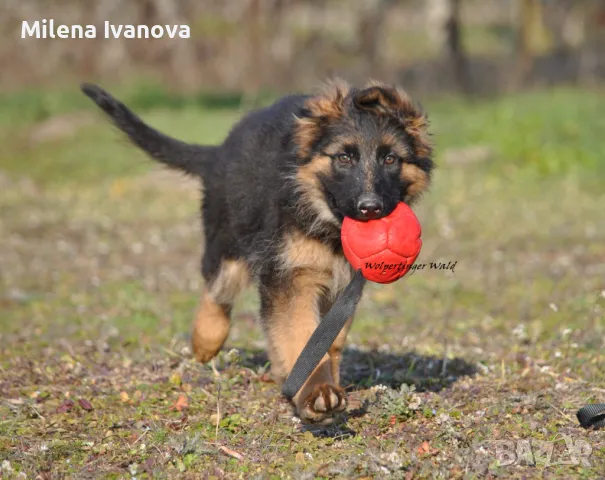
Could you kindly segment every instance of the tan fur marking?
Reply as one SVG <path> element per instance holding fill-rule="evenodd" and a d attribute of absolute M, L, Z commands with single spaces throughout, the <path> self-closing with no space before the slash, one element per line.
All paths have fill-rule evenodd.
<path fill-rule="evenodd" d="M 330 158 L 323 156 L 316 156 L 309 163 L 298 168 L 296 178 L 299 190 L 302 195 L 304 206 L 308 205 L 313 209 L 314 213 L 318 215 L 320 221 L 328 222 L 338 226 L 338 221 L 327 204 L 321 189 L 318 175 L 323 174 L 328 176 L 331 172 L 331 162 Z"/>
<path fill-rule="evenodd" d="M 329 157 L 319 155 L 315 157 L 308 163 L 299 167 L 297 171 L 297 178 L 302 184 L 315 186 L 318 187 L 319 183 L 318 174 L 330 175 L 331 171 L 331 161 Z"/>
<path fill-rule="evenodd" d="M 428 136 L 428 123 L 425 115 L 412 101 L 406 92 L 402 89 L 393 87 L 377 81 L 371 81 L 366 85 L 366 89 L 373 89 L 367 92 L 367 98 L 362 96 L 367 102 L 379 102 L 379 107 L 374 110 L 380 114 L 388 114 L 393 115 L 399 118 L 405 131 L 411 136 L 414 141 L 414 146 L 415 154 L 421 157 L 427 158 L 431 156 L 432 150 Z"/>
<path fill-rule="evenodd" d="M 367 192 L 372 192 L 373 189 L 374 179 L 371 168 L 367 168 L 364 172 L 365 173 L 364 180 L 364 191 Z"/>
<path fill-rule="evenodd" d="M 244 262 L 235 260 L 227 260 L 222 262 L 218 275 L 212 280 L 204 291 L 198 312 L 193 325 L 192 342 L 194 354 L 198 361 L 205 363 L 212 359 L 218 352 L 224 343 L 228 335 L 230 327 L 230 310 L 235 298 L 247 285 L 249 281 L 249 272 Z"/>
<path fill-rule="evenodd" d="M 320 135 L 321 129 L 318 123 L 314 119 L 306 118 L 296 118 L 296 127 L 294 136 L 295 138 L 295 142 L 299 147 L 299 156 L 302 158 L 306 158 L 311 152 L 312 145 Z"/>
<path fill-rule="evenodd" d="M 340 385 L 340 364 L 342 357 L 342 352 L 344 349 L 346 338 L 353 322 L 353 316 L 345 323 L 345 325 L 330 348 L 328 353 L 331 361 L 331 371 L 334 382 L 338 385 Z"/>
<path fill-rule="evenodd" d="M 311 152 L 312 146 L 319 136 L 321 132 L 321 125 L 339 119 L 344 113 L 344 101 L 349 92 L 349 86 L 344 82 L 340 80 L 335 80 L 325 84 L 321 92 L 317 95 L 311 98 L 305 103 L 305 107 L 309 110 L 312 118 L 296 118 L 297 125 L 294 136 L 296 144 L 299 146 L 299 155 L 305 159 Z"/>
<path fill-rule="evenodd" d="M 317 326 L 319 316 L 317 304 L 320 292 L 319 286 L 311 274 L 297 274 L 293 280 L 292 294 L 282 293 L 278 298 L 274 299 L 274 310 L 269 318 L 265 319 L 268 329 L 272 367 L 272 371 L 278 381 L 283 381 L 289 373 L 309 338 Z"/>
<path fill-rule="evenodd" d="M 334 155 L 342 153 L 346 146 L 352 145 L 353 146 L 358 145 L 360 141 L 360 137 L 351 133 L 346 134 L 341 134 L 332 139 L 329 144 L 325 147 L 325 153 L 329 155 Z"/>
<path fill-rule="evenodd" d="M 404 158 L 410 154 L 410 152 L 407 147 L 395 134 L 386 132 L 388 133 L 383 134 L 381 141 L 381 145 L 389 146 L 395 154 L 402 158 Z"/>
<path fill-rule="evenodd" d="M 223 345 L 228 335 L 230 327 L 229 311 L 229 307 L 217 304 L 212 298 L 209 292 L 205 291 L 203 295 L 199 310 L 193 325 L 192 340 L 192 345 L 194 354 L 197 360 L 203 363 L 207 362 L 214 358 Z"/>
<path fill-rule="evenodd" d="M 350 89 L 347 83 L 340 79 L 335 79 L 325 83 L 321 88 L 320 94 L 308 100 L 306 105 L 309 109 L 314 117 L 338 118 L 343 114 L 344 100 L 348 94 Z"/>
<path fill-rule="evenodd" d="M 409 117 L 406 126 L 406 130 L 411 137 L 415 139 L 415 148 L 417 156 L 424 158 L 428 158 L 432 155 L 432 150 L 428 136 L 428 123 L 425 116 Z"/>
<path fill-rule="evenodd" d="M 394 133 L 390 132 L 385 132 L 382 136 L 381 143 L 385 145 L 391 146 L 395 146 L 399 144 L 400 142 L 398 138 Z"/>
<path fill-rule="evenodd" d="M 248 269 L 246 265 L 243 261 L 235 260 L 224 260 L 218 274 L 210 283 L 209 294 L 214 301 L 220 304 L 231 304 L 238 293 L 247 287 L 250 278 Z"/>
<path fill-rule="evenodd" d="M 402 167 L 401 176 L 402 180 L 408 183 L 406 201 L 412 200 L 426 190 L 429 184 L 429 179 L 427 174 L 417 166 L 409 163 L 404 163 Z"/>
<path fill-rule="evenodd" d="M 364 182 L 364 192 L 374 192 L 374 173 L 370 159 L 363 162 Z M 371 160 L 373 161 L 373 157 Z"/>
<path fill-rule="evenodd" d="M 286 236 L 280 259 L 283 272 L 287 274 L 294 272 L 306 272 L 313 277 L 315 284 L 329 292 L 329 300 L 333 301 L 347 285 L 352 275 L 352 269 L 344 257 L 334 254 L 328 246 L 315 239 L 307 237 L 301 231 L 293 231 Z"/>

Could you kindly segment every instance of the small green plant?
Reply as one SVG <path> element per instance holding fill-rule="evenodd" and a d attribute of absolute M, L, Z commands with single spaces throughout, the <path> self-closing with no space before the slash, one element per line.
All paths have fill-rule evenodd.
<path fill-rule="evenodd" d="M 378 394 L 378 401 L 375 406 L 379 408 L 381 416 L 390 418 L 395 417 L 399 420 L 404 420 L 412 417 L 420 408 L 422 404 L 422 400 L 417 393 L 414 385 L 402 384 L 398 390 L 392 389 L 387 389 L 381 390 Z"/>

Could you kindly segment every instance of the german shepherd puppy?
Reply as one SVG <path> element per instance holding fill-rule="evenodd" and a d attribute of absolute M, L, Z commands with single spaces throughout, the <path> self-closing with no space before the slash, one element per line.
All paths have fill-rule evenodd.
<path fill-rule="evenodd" d="M 202 215 L 206 245 L 201 268 L 205 286 L 193 328 L 192 340 L 195 357 L 201 362 L 209 362 L 225 343 L 230 327 L 230 315 L 235 296 L 252 280 L 258 285 L 261 301 L 261 320 L 267 339 L 272 372 L 278 382 L 284 381 L 318 323 L 350 280 L 353 272 L 343 255 L 340 239 L 341 224 L 345 215 L 361 221 L 389 215 L 400 201 L 411 203 L 428 187 L 433 164 L 426 117 L 401 89 L 373 82 L 362 89 L 352 88 L 341 82 L 331 82 L 319 94 L 286 96 L 272 105 L 246 115 L 231 131 L 221 146 L 204 146 L 185 143 L 160 133 L 146 124 L 122 103 L 98 86 L 85 84 L 81 88 L 139 148 L 158 161 L 200 179 L 203 187 Z M 339 384 L 339 365 L 351 318 L 326 356 L 293 400 L 298 415 L 306 423 L 329 423 L 336 413 L 346 409 L 346 396 Z"/>

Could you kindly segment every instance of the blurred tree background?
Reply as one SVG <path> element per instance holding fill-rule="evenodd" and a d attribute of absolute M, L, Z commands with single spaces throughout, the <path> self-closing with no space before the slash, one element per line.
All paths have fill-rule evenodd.
<path fill-rule="evenodd" d="M 151 0 L 99 0 L 93 3 L 76 0 L 4 0 L 0 5 L 0 27 L 4 40 L 0 45 L 0 85 L 3 89 L 60 83 L 67 79 L 80 78 L 120 82 L 144 77 L 182 91 L 205 89 L 257 93 L 262 89 L 281 91 L 308 88 L 326 77 L 336 74 L 354 82 L 363 81 L 370 77 L 400 83 L 413 92 L 460 91 L 467 93 L 494 93 L 536 85 L 593 82 L 605 77 L 605 1 L 601 0 Z M 115 24 L 189 24 L 192 32 L 192 39 L 87 39 L 50 41 L 20 38 L 21 21 L 45 18 L 64 24 L 95 24 L 99 33 L 105 20 Z"/>

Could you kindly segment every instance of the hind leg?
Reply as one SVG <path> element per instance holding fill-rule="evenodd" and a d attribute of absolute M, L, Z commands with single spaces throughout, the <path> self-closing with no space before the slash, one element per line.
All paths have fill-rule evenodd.
<path fill-rule="evenodd" d="M 346 338 L 352 324 L 353 317 L 350 317 L 330 348 L 328 354 L 330 358 L 332 376 L 336 384 L 340 386 L 340 365 L 342 357 L 342 352 L 346 342 Z"/>
<path fill-rule="evenodd" d="M 228 337 L 230 326 L 230 314 L 231 306 L 227 304 L 218 304 L 212 297 L 209 291 L 206 289 L 203 294 L 198 312 L 194 321 L 192 336 L 193 351 L 196 358 L 199 362 L 205 363 L 211 360 L 219 351 Z"/>
<path fill-rule="evenodd" d="M 230 327 L 230 314 L 236 295 L 247 286 L 249 275 L 245 263 L 239 260 L 222 260 L 214 274 L 205 274 L 207 284 L 202 296 L 199 309 L 193 324 L 192 341 L 193 352 L 198 361 L 205 363 L 215 357 L 227 339 Z"/>
<path fill-rule="evenodd" d="M 336 385 L 340 386 L 340 366 L 342 357 L 342 353 L 345 345 L 347 336 L 353 321 L 353 315 L 346 322 L 343 328 L 339 333 L 332 345 L 329 349 L 328 353 L 330 361 L 330 367 L 333 379 Z M 334 299 L 330 300 L 325 297 L 321 299 L 320 306 L 320 314 L 322 318 L 326 315 L 333 305 Z"/>

